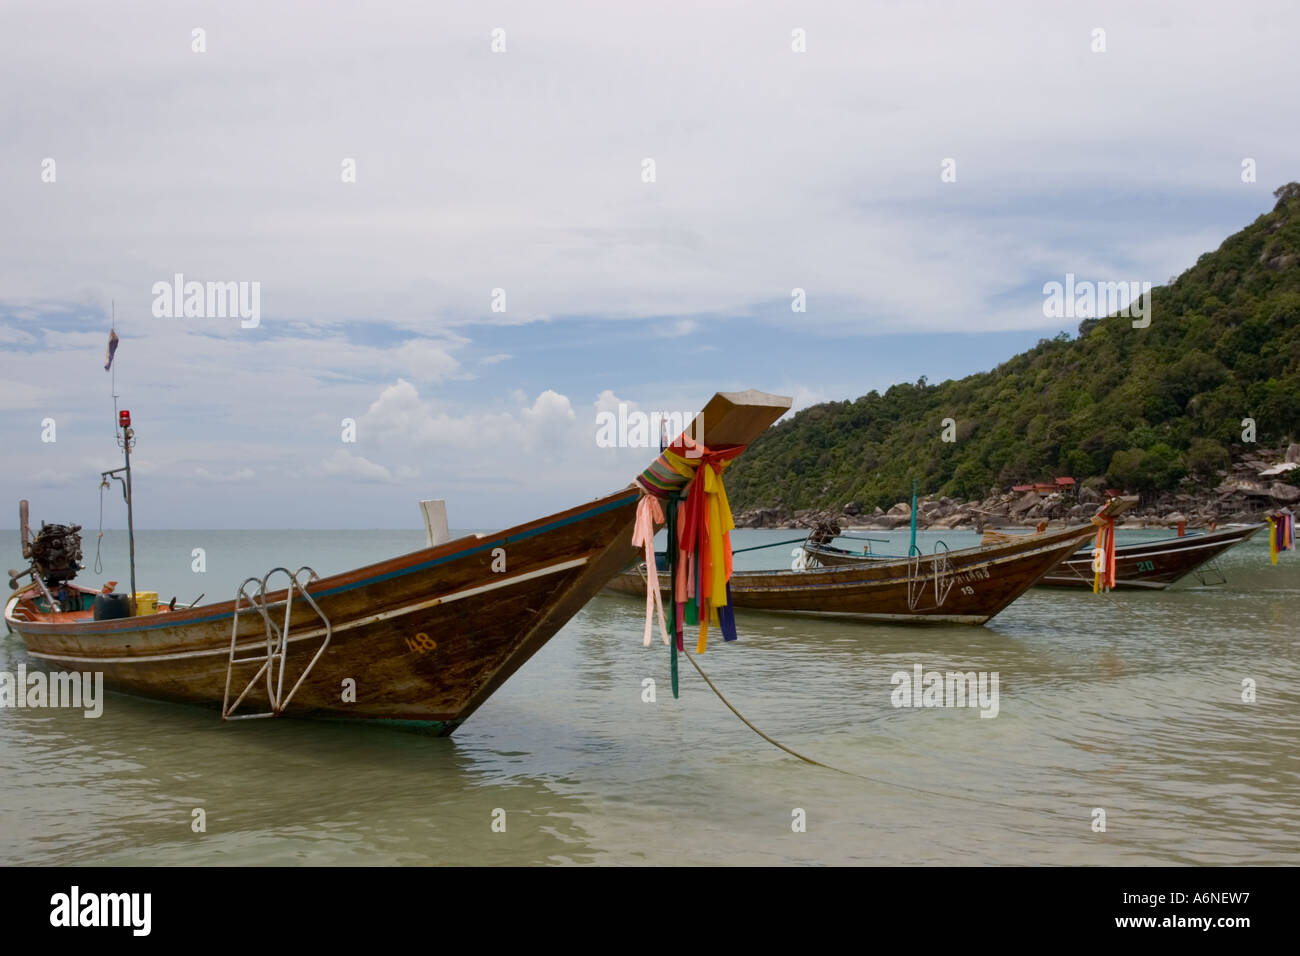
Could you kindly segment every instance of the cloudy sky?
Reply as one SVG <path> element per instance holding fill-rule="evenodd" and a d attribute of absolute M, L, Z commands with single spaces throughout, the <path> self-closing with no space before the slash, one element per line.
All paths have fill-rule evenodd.
<path fill-rule="evenodd" d="M 1077 322 L 1044 318 L 1042 284 L 1064 278 L 1164 282 L 1272 206 L 1275 187 L 1300 177 L 1294 44 L 1300 12 L 1293 2 L 898 2 L 428 3 L 92 2 L 0 5 L 0 508 L 30 497 L 35 518 L 96 524 L 98 471 L 118 464 L 104 348 L 116 302 L 116 386 L 136 422 L 137 525 L 150 528 L 419 527 L 416 498 L 447 497 L 453 527 L 500 528 L 619 488 L 654 452 L 596 447 L 596 414 L 603 409 L 691 410 L 716 390 L 755 387 L 794 395 L 797 408 L 927 376 L 932 382 L 980 370 Z M 258 282 L 260 319 L 157 313 L 155 282 Z M 792 311 L 792 289 L 805 290 L 806 312 Z"/>

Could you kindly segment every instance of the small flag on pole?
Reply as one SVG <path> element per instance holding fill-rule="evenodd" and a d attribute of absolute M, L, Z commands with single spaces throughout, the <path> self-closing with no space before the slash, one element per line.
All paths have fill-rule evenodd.
<path fill-rule="evenodd" d="M 106 363 L 104 367 L 105 371 L 109 371 L 118 345 L 118 338 L 115 332 L 115 329 L 111 329 L 106 352 Z"/>

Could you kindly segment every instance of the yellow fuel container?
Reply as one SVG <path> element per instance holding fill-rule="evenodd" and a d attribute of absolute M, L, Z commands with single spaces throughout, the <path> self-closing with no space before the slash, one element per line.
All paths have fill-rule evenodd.
<path fill-rule="evenodd" d="M 157 610 L 157 605 L 158 593 L 155 591 L 135 591 L 135 604 L 136 608 L 135 612 L 137 616 L 154 614 Z"/>

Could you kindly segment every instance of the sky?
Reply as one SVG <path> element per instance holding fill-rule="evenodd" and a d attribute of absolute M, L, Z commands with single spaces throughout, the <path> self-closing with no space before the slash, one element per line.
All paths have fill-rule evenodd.
<path fill-rule="evenodd" d="M 0 4 L 0 509 L 31 499 L 33 519 L 97 525 L 99 471 L 118 466 L 113 388 L 135 421 L 135 522 L 141 528 L 419 528 L 418 498 L 446 498 L 452 528 L 502 528 L 618 490 L 651 461 L 658 448 L 602 448 L 596 439 L 601 412 L 697 410 L 714 391 L 754 387 L 791 396 L 797 409 L 924 377 L 933 383 L 983 370 L 1079 322 L 1045 317 L 1043 284 L 1064 279 L 1164 283 L 1273 206 L 1272 190 L 1300 177 L 1300 129 L 1289 106 L 1300 77 L 1293 50 L 1300 12 L 1293 2 L 847 2 L 257 3 L 251 2 Z M 187 282 L 257 284 L 257 319 L 159 302 L 178 274 Z M 111 375 L 102 369 L 110 326 L 121 339 Z M 124 526 L 121 498 L 108 497 L 105 526 Z"/>

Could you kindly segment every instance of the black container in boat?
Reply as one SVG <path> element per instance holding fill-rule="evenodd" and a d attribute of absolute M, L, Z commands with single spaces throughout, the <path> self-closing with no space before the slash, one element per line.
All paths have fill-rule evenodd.
<path fill-rule="evenodd" d="M 94 600 L 92 609 L 93 619 L 97 621 L 125 618 L 130 616 L 130 605 L 127 594 L 98 594 Z"/>

